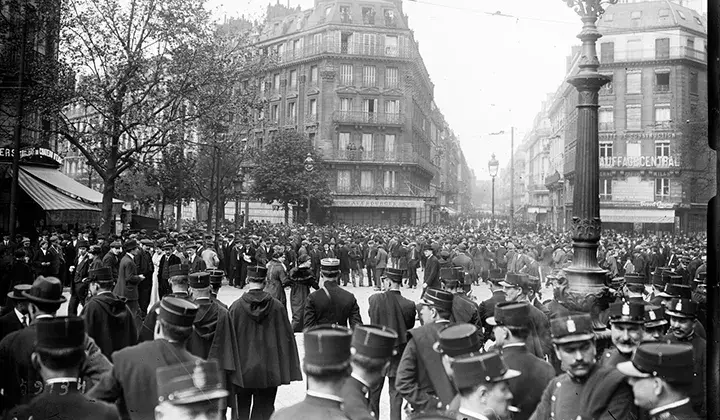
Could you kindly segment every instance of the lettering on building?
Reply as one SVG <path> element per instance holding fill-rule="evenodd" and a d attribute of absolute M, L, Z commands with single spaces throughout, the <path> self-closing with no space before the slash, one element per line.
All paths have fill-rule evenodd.
<path fill-rule="evenodd" d="M 600 168 L 640 168 L 644 167 L 667 168 L 674 168 L 680 166 L 679 158 L 674 156 L 663 156 L 659 157 L 655 156 L 614 156 L 610 157 L 599 157 Z"/>

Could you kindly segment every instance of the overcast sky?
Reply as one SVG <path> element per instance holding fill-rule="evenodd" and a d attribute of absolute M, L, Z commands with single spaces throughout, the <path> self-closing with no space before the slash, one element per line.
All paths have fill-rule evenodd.
<path fill-rule="evenodd" d="M 495 153 L 503 169 L 510 160 L 510 126 L 516 126 L 515 144 L 520 144 L 524 133 L 528 130 L 547 93 L 554 92 L 563 80 L 565 69 L 565 59 L 572 45 L 580 44 L 576 36 L 582 25 L 574 11 L 567 7 L 564 0 L 404 0 L 403 7 L 420 46 L 420 51 L 435 87 L 435 101 L 453 130 L 459 137 L 467 159 L 479 180 L 488 178 L 487 165 L 491 153 Z M 261 19 L 269 0 L 210 0 L 210 4 L 229 17 L 243 15 Z M 290 5 L 308 9 L 314 5 L 314 0 L 290 0 Z M 502 129 L 507 135 L 487 136 Z M 491 16 L 495 11 L 508 16 Z"/>

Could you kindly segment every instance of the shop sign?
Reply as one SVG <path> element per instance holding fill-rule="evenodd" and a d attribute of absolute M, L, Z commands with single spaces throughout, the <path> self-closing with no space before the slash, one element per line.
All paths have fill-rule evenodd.
<path fill-rule="evenodd" d="M 614 156 L 610 157 L 599 157 L 600 168 L 640 168 L 644 167 L 657 168 L 672 168 L 680 166 L 679 158 L 675 156 L 664 156 L 660 157 L 654 156 Z"/>
<path fill-rule="evenodd" d="M 355 199 L 333 199 L 333 207 L 360 207 L 383 208 L 422 208 L 426 205 L 424 201 L 416 200 L 383 200 Z"/>
<path fill-rule="evenodd" d="M 47 158 L 54 161 L 59 165 L 63 165 L 63 158 L 56 153 L 48 149 L 44 148 L 26 148 L 20 150 L 20 160 L 27 160 L 32 158 L 39 157 Z M 0 159 L 5 160 L 11 160 L 14 156 L 14 148 L 0 148 Z"/>
<path fill-rule="evenodd" d="M 614 208 L 640 208 L 663 209 L 671 209 L 682 208 L 682 204 L 672 202 L 654 201 L 611 201 L 609 202 L 601 202 L 601 207 Z"/>

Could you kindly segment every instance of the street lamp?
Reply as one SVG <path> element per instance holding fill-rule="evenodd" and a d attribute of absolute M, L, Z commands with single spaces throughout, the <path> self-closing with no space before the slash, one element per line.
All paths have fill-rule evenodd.
<path fill-rule="evenodd" d="M 238 231 L 240 226 L 244 226 L 244 216 L 242 221 L 240 221 L 240 203 L 242 196 L 242 185 L 243 187 L 244 174 L 241 169 L 239 179 L 235 181 L 234 185 L 235 195 L 236 193 L 235 202 L 235 231 Z"/>
<path fill-rule="evenodd" d="M 314 164 L 315 162 L 310 153 L 308 153 L 306 158 L 304 161 L 304 167 L 307 173 L 312 173 L 314 170 Z M 310 223 L 311 205 L 309 183 L 308 186 L 308 194 L 307 198 L 308 202 L 307 207 L 307 223 Z"/>
<path fill-rule="evenodd" d="M 573 85 L 578 91 L 577 120 L 577 138 L 575 156 L 575 184 L 573 190 L 573 215 L 571 223 L 574 255 L 572 265 L 565 269 L 568 280 L 568 285 L 562 298 L 564 305 L 572 311 L 590 313 L 595 329 L 605 329 L 605 325 L 599 316 L 600 312 L 609 305 L 613 297 L 604 282 L 607 270 L 600 268 L 597 259 L 597 250 L 601 232 L 599 193 L 598 96 L 600 88 L 612 79 L 598 72 L 599 64 L 596 48 L 596 41 L 602 36 L 597 29 L 596 21 L 604 13 L 603 4 L 615 4 L 619 0 L 563 0 L 569 7 L 573 8 L 580 17 L 583 24 L 582 30 L 578 37 L 583 42 L 578 74 L 568 78 L 567 82 Z"/>
<path fill-rule="evenodd" d="M 492 222 L 494 223 L 495 212 L 494 209 L 495 201 L 494 203 L 495 189 L 495 178 L 497 175 L 499 167 L 499 162 L 496 158 L 495 154 L 493 153 L 489 162 L 488 163 L 488 167 L 489 173 L 492 179 L 492 182 L 491 217 Z"/>

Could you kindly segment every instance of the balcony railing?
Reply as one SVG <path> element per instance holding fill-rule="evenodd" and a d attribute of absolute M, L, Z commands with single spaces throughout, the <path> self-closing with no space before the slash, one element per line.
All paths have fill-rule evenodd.
<path fill-rule="evenodd" d="M 344 123 L 355 123 L 381 125 L 404 125 L 405 121 L 405 116 L 401 113 L 386 113 L 355 111 L 335 111 L 333 114 L 333 122 Z"/>
<path fill-rule="evenodd" d="M 285 63 L 293 61 L 312 57 L 324 54 L 344 54 L 362 56 L 385 57 L 412 58 L 413 54 L 412 50 L 404 46 L 386 46 L 384 37 L 378 34 L 374 42 L 365 43 L 362 39 L 353 40 L 349 42 L 344 42 L 334 39 L 324 39 L 317 43 L 311 43 L 301 48 L 289 49 L 284 51 L 280 54 L 273 54 L 278 63 Z"/>
<path fill-rule="evenodd" d="M 602 131 L 612 131 L 615 129 L 614 122 L 600 122 L 599 125 L 599 130 Z"/>
<path fill-rule="evenodd" d="M 304 120 L 305 124 L 310 125 L 319 123 L 318 122 L 318 117 L 317 113 L 309 113 L 311 114 L 306 114 Z"/>
<path fill-rule="evenodd" d="M 347 150 L 333 149 L 326 153 L 324 157 L 325 161 L 346 162 L 388 163 L 407 164 L 417 164 L 430 173 L 434 174 L 437 168 L 427 159 L 415 152 L 408 150 L 403 150 L 396 148 L 388 151 L 382 150 Z"/>
<path fill-rule="evenodd" d="M 634 61 L 644 61 L 668 59 L 672 59 L 687 58 L 702 62 L 706 62 L 706 52 L 686 47 L 672 47 L 667 50 L 659 51 L 653 48 L 644 49 L 622 50 L 615 50 L 614 55 L 602 54 L 600 59 L 601 64 L 618 63 Z"/>
<path fill-rule="evenodd" d="M 411 197 L 422 198 L 434 198 L 434 195 L 428 191 L 420 189 L 413 191 L 407 188 L 401 188 L 397 186 L 392 188 L 386 188 L 382 186 L 378 186 L 362 187 L 358 185 L 353 186 L 336 186 L 330 189 L 334 195 L 353 196 L 366 196 L 370 195 L 381 196 Z"/>

